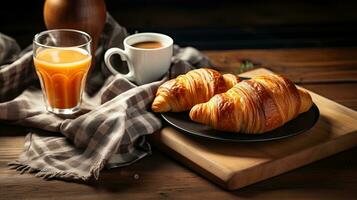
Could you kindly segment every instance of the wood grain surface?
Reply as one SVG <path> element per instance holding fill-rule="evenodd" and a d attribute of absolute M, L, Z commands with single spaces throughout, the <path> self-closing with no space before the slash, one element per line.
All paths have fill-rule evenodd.
<path fill-rule="evenodd" d="M 104 170 L 101 174 L 99 181 L 93 181 L 86 184 L 64 182 L 55 180 L 51 181 L 45 181 L 30 174 L 20 175 L 17 171 L 7 169 L 7 163 L 17 158 L 22 150 L 24 137 L 27 132 L 25 128 L 7 125 L 2 123 L 0 127 L 0 199 L 188 199 L 266 199 L 355 199 L 357 195 L 357 158 L 357 147 L 273 178 L 249 186 L 233 192 L 227 192 L 192 171 L 154 148 L 153 154 L 128 167 L 112 170 Z M 248 59 L 260 65 L 291 77 L 297 77 L 294 81 L 302 80 L 311 72 L 318 74 L 330 74 L 314 82 L 300 82 L 300 85 L 357 111 L 357 105 L 356 76 L 350 76 L 351 72 L 356 73 L 357 65 L 352 63 L 357 62 L 357 49 L 295 49 L 285 50 L 252 50 L 230 51 L 215 51 L 205 52 L 213 61 L 218 66 L 226 70 L 236 70 L 240 65 L 239 59 Z M 331 70 L 342 75 L 347 81 L 340 80 L 336 81 Z M 304 63 L 318 63 L 304 66 Z"/>

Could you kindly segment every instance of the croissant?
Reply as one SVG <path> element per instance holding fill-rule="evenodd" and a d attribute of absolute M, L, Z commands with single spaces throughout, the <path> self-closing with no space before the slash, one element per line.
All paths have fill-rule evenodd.
<path fill-rule="evenodd" d="M 242 81 L 226 92 L 221 94 L 216 95 L 207 102 L 196 105 L 190 111 L 189 115 L 192 120 L 204 124 L 209 125 L 215 129 L 232 132 L 249 133 L 263 133 L 274 129 L 281 126 L 296 117 L 300 114 L 309 110 L 312 105 L 312 101 L 311 97 L 305 90 L 299 89 L 289 80 L 283 76 L 270 74 L 272 75 L 259 76 L 248 80 Z"/>
<path fill-rule="evenodd" d="M 208 101 L 213 95 L 220 93 L 225 92 L 239 82 L 239 77 L 232 74 L 226 74 L 222 75 L 217 71 L 212 69 L 204 68 L 199 68 L 201 69 L 192 70 L 185 74 L 179 76 L 175 79 L 170 80 L 166 82 L 159 87 L 157 91 L 156 96 L 152 104 L 152 110 L 155 112 L 166 112 L 170 111 L 175 112 L 185 111 L 189 110 L 196 104 Z"/>

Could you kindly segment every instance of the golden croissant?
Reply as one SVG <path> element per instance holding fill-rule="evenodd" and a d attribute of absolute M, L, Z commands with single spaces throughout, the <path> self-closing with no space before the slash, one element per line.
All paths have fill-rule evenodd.
<path fill-rule="evenodd" d="M 263 133 L 274 129 L 281 126 L 296 117 L 300 114 L 309 110 L 312 105 L 312 100 L 310 95 L 304 90 L 298 88 L 289 80 L 283 76 L 270 74 L 256 77 L 239 83 L 225 93 L 215 95 L 207 102 L 196 105 L 192 108 L 189 114 L 192 120 L 204 124 L 209 125 L 215 129 L 225 131 L 247 133 Z"/>
<path fill-rule="evenodd" d="M 152 110 L 155 112 L 169 112 L 167 111 L 177 112 L 190 110 L 196 104 L 208 101 L 211 97 L 215 95 L 226 91 L 232 87 L 239 82 L 239 77 L 232 74 L 222 74 L 215 70 L 206 68 L 199 68 L 201 69 L 192 70 L 185 74 L 179 76 L 175 79 L 170 80 L 166 82 L 159 87 L 157 91 L 156 96 L 152 104 Z"/>

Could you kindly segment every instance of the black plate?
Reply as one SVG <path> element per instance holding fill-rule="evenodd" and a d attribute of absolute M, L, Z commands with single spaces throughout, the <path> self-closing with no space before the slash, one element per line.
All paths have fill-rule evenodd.
<path fill-rule="evenodd" d="M 247 134 L 227 132 L 218 131 L 211 128 L 211 127 L 196 123 L 190 120 L 188 112 L 172 113 L 174 112 L 163 113 L 161 114 L 164 120 L 173 126 L 182 131 L 189 134 L 209 139 L 219 140 L 223 141 L 240 142 L 251 142 L 268 141 L 280 139 L 285 138 L 299 134 L 304 132 L 312 128 L 317 121 L 319 117 L 319 108 L 314 104 L 307 112 L 301 114 L 296 118 L 290 121 L 281 127 L 265 133 L 259 134 Z"/>

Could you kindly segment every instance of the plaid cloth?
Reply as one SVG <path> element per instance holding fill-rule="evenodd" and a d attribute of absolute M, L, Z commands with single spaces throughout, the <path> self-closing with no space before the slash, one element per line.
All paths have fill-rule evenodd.
<path fill-rule="evenodd" d="M 0 119 L 4 122 L 28 127 L 29 132 L 25 139 L 25 147 L 18 160 L 9 163 L 10 167 L 18 170 L 22 173 L 28 171 L 46 179 L 55 178 L 70 180 L 87 180 L 93 177 L 98 179 L 100 170 L 104 167 L 112 168 L 128 165 L 151 153 L 150 146 L 145 139 L 145 135 L 151 134 L 161 128 L 161 121 L 150 111 L 150 106 L 158 86 L 168 79 L 190 70 L 194 66 L 209 65 L 208 60 L 193 48 L 186 48 L 182 49 L 175 47 L 170 71 L 160 80 L 144 85 L 138 86 L 119 75 L 111 76 L 103 63 L 103 54 L 109 47 L 122 47 L 122 41 L 127 35 L 126 29 L 118 25 L 108 13 L 106 24 L 101 39 L 99 47 L 96 52 L 96 66 L 94 72 L 90 75 L 83 101 L 83 110 L 76 116 L 70 119 L 65 119 L 50 113 L 46 112 L 42 95 L 32 61 L 32 52 L 30 47 L 22 51 L 14 40 L 4 35 L 0 34 Z"/>

